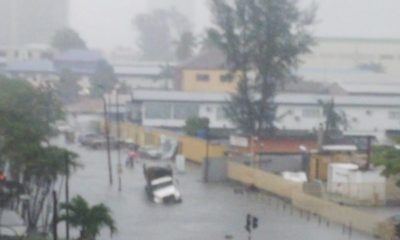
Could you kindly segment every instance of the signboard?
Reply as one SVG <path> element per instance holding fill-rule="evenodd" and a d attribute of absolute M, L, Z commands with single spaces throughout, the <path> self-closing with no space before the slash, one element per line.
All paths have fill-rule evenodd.
<path fill-rule="evenodd" d="M 247 138 L 245 137 L 238 136 L 232 135 L 230 137 L 230 145 L 238 147 L 243 147 L 245 148 L 249 146 L 249 143 Z"/>

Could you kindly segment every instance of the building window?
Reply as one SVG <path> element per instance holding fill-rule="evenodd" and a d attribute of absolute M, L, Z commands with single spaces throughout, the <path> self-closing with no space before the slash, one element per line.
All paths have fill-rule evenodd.
<path fill-rule="evenodd" d="M 197 81 L 200 81 L 205 82 L 209 81 L 209 75 L 207 74 L 197 74 L 196 77 Z"/>
<path fill-rule="evenodd" d="M 317 118 L 321 116 L 321 110 L 318 108 L 304 108 L 302 112 L 302 116 L 306 118 Z"/>
<path fill-rule="evenodd" d="M 176 103 L 172 106 L 174 106 L 174 119 L 186 120 L 187 119 L 191 117 L 195 117 L 199 115 L 199 108 L 198 104 L 190 103 Z"/>
<path fill-rule="evenodd" d="M 233 76 L 230 74 L 225 74 L 220 76 L 220 81 L 224 83 L 229 83 L 233 81 Z"/>
<path fill-rule="evenodd" d="M 168 103 L 162 103 L 154 102 L 152 103 L 146 103 L 144 104 L 145 110 L 145 117 L 149 119 L 171 119 L 171 114 L 172 104 Z"/>
<path fill-rule="evenodd" d="M 217 108 L 216 113 L 216 119 L 219 120 L 224 120 L 228 119 L 225 109 L 225 107 L 223 106 L 221 106 Z"/>
<path fill-rule="evenodd" d="M 398 111 L 390 111 L 388 115 L 389 115 L 389 119 L 395 120 L 399 120 L 400 118 L 400 110 Z"/>

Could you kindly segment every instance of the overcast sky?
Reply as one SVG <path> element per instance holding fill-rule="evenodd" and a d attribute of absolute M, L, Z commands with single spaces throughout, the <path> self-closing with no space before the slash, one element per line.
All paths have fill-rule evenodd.
<path fill-rule="evenodd" d="M 400 0 L 314 0 L 319 6 L 317 16 L 318 22 L 315 28 L 315 34 L 318 36 L 377 38 L 400 38 Z M 132 18 L 137 14 L 149 10 L 147 0 L 71 0 L 70 19 L 70 25 L 75 29 L 84 37 L 91 47 L 109 50 L 118 46 L 133 47 L 135 40 L 135 32 L 132 26 Z M 210 24 L 210 15 L 208 11 L 208 0 L 185 0 L 194 2 L 195 13 L 192 20 L 196 25 L 196 32 L 199 32 Z M 164 0 L 152 0 L 155 1 L 166 1 Z M 180 1 L 178 0 L 168 0 L 171 1 Z"/>

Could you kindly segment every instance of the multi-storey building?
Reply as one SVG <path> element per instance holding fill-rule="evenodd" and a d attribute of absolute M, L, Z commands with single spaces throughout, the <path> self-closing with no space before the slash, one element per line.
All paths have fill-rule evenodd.
<path fill-rule="evenodd" d="M 56 31 L 68 25 L 69 0 L 0 0 L 0 14 L 1 18 L 0 25 L 0 45 L 15 46 L 19 46 L 34 43 L 48 43 Z"/>

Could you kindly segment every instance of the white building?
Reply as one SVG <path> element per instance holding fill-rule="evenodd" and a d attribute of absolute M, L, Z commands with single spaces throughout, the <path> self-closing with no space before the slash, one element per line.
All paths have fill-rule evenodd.
<path fill-rule="evenodd" d="M 18 47 L 0 46 L 0 66 L 17 61 L 25 61 L 48 60 L 52 59 L 55 53 L 55 50 L 48 46 L 43 44 L 31 44 L 26 46 Z"/>
<path fill-rule="evenodd" d="M 9 64 L 4 68 L 4 72 L 6 76 L 13 78 L 18 78 L 25 79 L 29 82 L 35 87 L 48 86 L 54 86 L 60 79 L 60 78 L 52 62 L 47 60 L 26 60 L 20 61 L 13 62 Z"/>
<path fill-rule="evenodd" d="M 388 133 L 397 133 L 400 129 L 400 96 L 341 95 L 311 94 L 281 93 L 276 96 L 275 100 L 277 105 L 277 115 L 276 126 L 281 129 L 290 130 L 312 131 L 318 129 L 319 125 L 325 123 L 325 119 L 320 102 L 334 99 L 337 112 L 343 112 L 348 122 L 347 126 L 343 127 L 343 131 L 366 133 L 376 136 L 378 140 L 384 141 Z M 126 109 L 131 120 L 149 127 L 161 127 L 180 128 L 185 125 L 185 120 L 191 116 L 196 116 L 209 118 L 211 128 L 220 128 L 235 129 L 234 125 L 226 118 L 224 111 L 224 106 L 229 99 L 230 95 L 226 93 L 208 93 L 150 90 L 134 90 L 130 96 L 126 96 L 126 102 L 130 102 L 130 106 Z"/>
<path fill-rule="evenodd" d="M 225 116 L 223 109 L 223 105 L 227 100 L 229 96 L 226 94 L 214 93 L 184 92 L 172 91 L 148 90 L 134 90 L 131 96 L 120 97 L 119 102 L 129 102 L 130 104 L 127 109 L 129 119 L 142 125 L 148 127 L 182 128 L 185 124 L 186 119 L 194 116 L 208 118 L 210 121 L 210 127 L 221 129 L 227 128 L 232 130 L 233 126 Z M 115 97 L 108 97 L 108 99 L 112 99 L 112 105 L 115 105 Z"/>
<path fill-rule="evenodd" d="M 164 89 L 162 90 L 172 89 L 174 86 L 174 81 L 171 77 L 167 77 L 163 76 L 163 72 L 165 68 L 170 67 L 171 71 L 174 71 L 173 64 L 167 64 L 156 62 L 121 62 L 117 63 L 113 63 L 112 65 L 119 82 L 124 83 L 132 89 Z"/>

